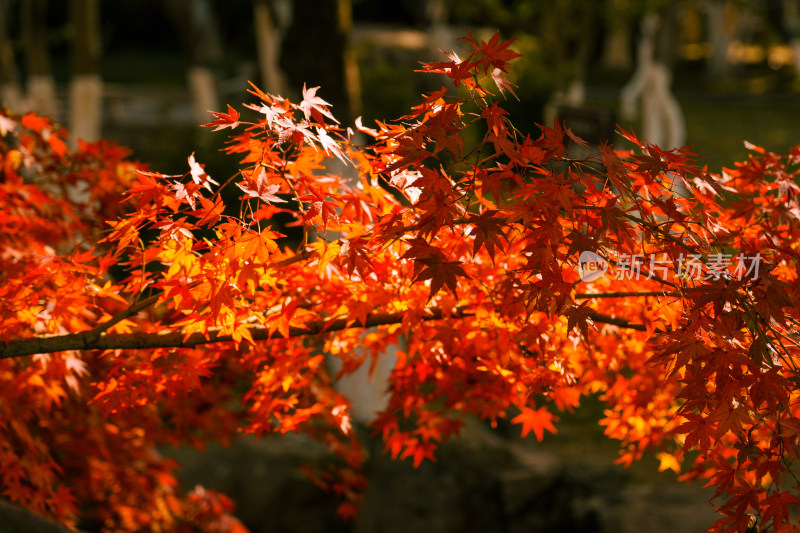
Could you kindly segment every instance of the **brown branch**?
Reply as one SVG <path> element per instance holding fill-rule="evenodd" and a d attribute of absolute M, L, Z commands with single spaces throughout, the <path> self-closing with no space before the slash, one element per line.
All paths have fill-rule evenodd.
<path fill-rule="evenodd" d="M 105 322 L 100 324 L 86 333 L 88 339 L 92 339 L 98 337 L 107 330 L 118 323 L 138 313 L 154 304 L 159 299 L 160 293 L 135 303 L 124 311 L 116 315 L 112 318 Z"/>
<path fill-rule="evenodd" d="M 616 326 L 625 329 L 640 331 L 647 331 L 647 327 L 643 324 L 630 322 L 626 319 L 614 317 L 596 312 L 594 312 L 587 315 L 592 321 Z M 656 333 L 665 333 L 665 331 L 656 327 L 653 331 Z"/>
<path fill-rule="evenodd" d="M 661 291 L 625 291 L 621 292 L 595 293 L 577 293 L 573 296 L 576 299 L 613 298 L 640 297 L 656 297 L 660 296 L 669 297 L 677 297 L 681 296 L 681 293 L 674 291 L 661 292 Z"/>
<path fill-rule="evenodd" d="M 233 341 L 232 335 L 222 335 L 219 329 L 211 329 L 207 336 L 197 332 L 187 337 L 180 331 L 171 331 L 155 333 L 105 333 L 98 335 L 92 330 L 69 334 L 11 340 L 4 345 L 0 342 L 0 359 L 29 356 L 30 355 L 75 350 L 151 349 L 156 348 L 187 348 L 200 345 Z M 311 321 L 304 327 L 290 327 L 288 338 L 356 328 L 401 324 L 406 313 L 378 313 L 368 316 L 365 325 L 342 318 L 331 321 L 319 320 Z M 437 308 L 430 309 L 421 319 L 427 321 L 451 317 L 461 318 L 473 314 L 458 306 L 448 314 Z M 271 332 L 263 326 L 254 325 L 247 328 L 255 341 L 285 338 L 279 331 Z"/>
<path fill-rule="evenodd" d="M 282 268 L 288 266 L 292 264 L 306 259 L 314 255 L 315 251 L 313 250 L 305 250 L 302 252 L 298 253 L 293 256 L 286 259 L 265 265 L 266 268 Z"/>
<path fill-rule="evenodd" d="M 104 333 L 110 326 L 154 303 L 158 296 L 153 296 L 136 304 L 111 320 L 91 330 L 68 334 L 17 339 L 0 344 L 0 359 L 4 359 L 77 350 L 153 349 L 158 348 L 189 348 L 201 345 L 233 341 L 232 335 L 221 334 L 219 328 L 210 329 L 207 335 L 197 332 L 186 338 L 182 331 L 123 333 Z M 268 328 L 260 325 L 247 326 L 254 341 L 299 337 L 349 329 L 402 323 L 405 313 L 376 313 L 368 316 L 365 324 L 350 321 L 344 317 L 332 321 L 320 320 L 309 321 L 304 327 L 290 327 L 286 337 L 278 331 L 270 332 Z M 645 325 L 595 312 L 588 315 L 593 321 L 636 331 L 648 331 Z M 428 309 L 426 314 L 420 318 L 424 321 L 440 320 L 447 317 L 460 318 L 474 315 L 463 307 L 456 307 L 448 314 L 437 308 Z M 607 293 L 607 297 L 624 297 L 627 293 Z M 642 296 L 643 292 L 630 295 Z M 663 333 L 659 328 L 654 332 Z"/>

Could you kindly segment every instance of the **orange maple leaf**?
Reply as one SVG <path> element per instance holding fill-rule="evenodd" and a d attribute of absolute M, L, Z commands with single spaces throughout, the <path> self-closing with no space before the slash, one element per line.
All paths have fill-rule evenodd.
<path fill-rule="evenodd" d="M 522 424 L 522 437 L 533 431 L 538 441 L 542 441 L 544 436 L 544 429 L 556 434 L 557 430 L 553 423 L 557 418 L 544 407 L 541 407 L 535 410 L 525 406 L 523 406 L 519 415 L 512 419 L 512 423 L 518 423 Z"/>
<path fill-rule="evenodd" d="M 225 128 L 233 128 L 237 127 L 239 123 L 240 113 L 229 105 L 228 106 L 228 113 L 208 111 L 217 119 L 209 123 L 203 125 L 203 127 L 214 127 L 214 132 Z"/>

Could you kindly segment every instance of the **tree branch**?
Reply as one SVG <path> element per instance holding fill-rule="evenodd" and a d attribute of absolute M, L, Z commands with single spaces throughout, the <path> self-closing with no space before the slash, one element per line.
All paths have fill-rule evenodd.
<path fill-rule="evenodd" d="M 646 325 L 638 323 L 632 323 L 626 319 L 614 317 L 596 312 L 594 312 L 587 315 L 592 321 L 616 326 L 624 329 L 628 329 L 638 331 L 647 331 Z M 659 328 L 652 330 L 656 333 L 665 333 L 665 331 Z"/>
<path fill-rule="evenodd" d="M 234 341 L 232 335 L 221 334 L 219 328 L 210 329 L 207 336 L 197 331 L 186 339 L 182 331 L 169 331 L 153 333 L 98 333 L 98 329 L 108 327 L 108 322 L 90 330 L 68 334 L 17 339 L 0 344 L 0 359 L 23 357 L 38 354 L 47 354 L 75 350 L 150 349 L 159 348 L 189 348 L 201 345 Z M 279 331 L 270 332 L 268 328 L 260 325 L 247 326 L 254 341 L 290 338 L 355 328 L 364 328 L 402 323 L 405 313 L 377 313 L 368 316 L 365 325 L 343 318 L 336 319 L 332 321 L 318 320 L 310 321 L 303 327 L 290 327 L 288 336 L 284 337 Z M 613 325 L 621 328 L 639 331 L 648 331 L 644 324 L 633 323 L 625 319 L 594 312 L 588 315 L 593 321 Z M 461 318 L 474 315 L 463 307 L 455 307 L 451 313 L 445 313 L 439 308 L 428 309 L 426 314 L 420 318 L 425 321 L 439 320 L 448 317 Z M 146 307 L 155 296 L 137 304 L 118 316 L 131 316 L 133 310 Z M 654 331 L 663 334 L 663 330 L 657 329 Z"/>
<path fill-rule="evenodd" d="M 132 316 L 154 304 L 161 295 L 157 294 L 140 301 L 132 305 L 127 309 L 105 322 L 100 324 L 86 333 L 88 339 L 96 339 L 107 330 L 116 324 Z"/>
<path fill-rule="evenodd" d="M 171 331 L 155 333 L 105 333 L 97 335 L 95 330 L 89 330 L 77 333 L 12 340 L 0 346 L 0 359 L 22 357 L 37 354 L 74 350 L 150 349 L 157 348 L 186 348 L 200 345 L 233 341 L 233 336 L 221 334 L 219 329 L 211 329 L 206 336 L 199 332 L 192 334 L 187 339 L 182 331 Z M 349 329 L 402 323 L 405 313 L 379 313 L 368 316 L 365 325 L 342 318 L 331 321 L 320 320 L 310 321 L 304 328 L 290 327 L 288 338 Z M 437 320 L 450 316 L 458 318 L 472 315 L 465 308 L 457 307 L 450 313 L 445 313 L 440 308 L 429 309 L 427 314 L 420 319 L 427 321 Z M 247 327 L 255 341 L 285 338 L 279 331 L 270 332 L 266 327 L 257 325 Z"/>
<path fill-rule="evenodd" d="M 576 299 L 613 298 L 640 297 L 657 297 L 661 296 L 668 297 L 677 297 L 681 296 L 681 293 L 674 291 L 668 291 L 664 292 L 660 291 L 624 291 L 622 292 L 592 293 L 577 293 L 573 296 Z"/>

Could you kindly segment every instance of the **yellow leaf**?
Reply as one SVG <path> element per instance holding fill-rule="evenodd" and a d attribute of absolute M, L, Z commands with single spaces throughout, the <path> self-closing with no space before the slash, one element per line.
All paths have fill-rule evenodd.
<path fill-rule="evenodd" d="M 660 462 L 658 471 L 673 470 L 677 474 L 679 474 L 681 469 L 679 461 L 677 457 L 671 454 L 664 452 L 662 452 L 656 455 Z"/>
<path fill-rule="evenodd" d="M 341 247 L 337 242 L 333 242 L 328 244 L 324 246 L 324 252 L 321 251 L 320 255 L 319 264 L 319 276 L 323 275 L 330 261 L 338 255 Z"/>
<path fill-rule="evenodd" d="M 37 386 L 45 388 L 46 386 L 45 382 L 39 374 L 32 374 L 28 379 L 28 383 L 34 386 Z"/>

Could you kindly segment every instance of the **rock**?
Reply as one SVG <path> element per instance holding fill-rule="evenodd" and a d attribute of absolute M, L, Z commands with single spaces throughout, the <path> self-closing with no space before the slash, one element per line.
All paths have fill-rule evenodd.
<path fill-rule="evenodd" d="M 332 457 L 325 447 L 304 436 L 290 434 L 284 437 L 256 438 L 239 438 L 231 448 L 213 444 L 203 451 L 183 449 L 176 451 L 164 450 L 165 454 L 175 456 L 181 464 L 180 477 L 187 491 L 198 484 L 217 490 L 231 497 L 236 503 L 235 515 L 253 532 L 295 533 L 318 532 L 321 524 L 325 524 L 325 530 L 333 533 L 351 531 L 335 514 L 337 502 L 305 477 L 298 469 L 303 464 L 321 464 Z"/>
<path fill-rule="evenodd" d="M 709 503 L 709 494 L 698 487 L 680 485 L 643 485 L 627 487 L 619 493 L 619 498 L 610 505 L 606 505 L 599 511 L 606 526 L 606 531 L 614 531 L 620 533 L 637 533 L 643 531 L 650 533 L 672 533 L 676 531 L 698 532 L 705 531 L 718 517 Z"/>
<path fill-rule="evenodd" d="M 4 499 L 0 499 L 0 533 L 75 533 L 75 531 L 64 526 L 51 521 L 28 510 L 11 503 Z"/>
<path fill-rule="evenodd" d="M 237 503 L 236 515 L 254 532 L 311 532 L 388 533 L 423 532 L 446 533 L 523 533 L 538 532 L 623 533 L 643 531 L 658 533 L 669 531 L 701 532 L 716 519 L 708 500 L 709 494 L 696 487 L 688 487 L 658 476 L 642 481 L 593 448 L 592 441 L 572 446 L 545 446 L 535 442 L 503 437 L 476 422 L 468 422 L 459 438 L 440 446 L 436 462 L 426 462 L 414 469 L 410 460 L 397 461 L 382 452 L 382 443 L 365 437 L 368 456 L 364 472 L 369 481 L 361 514 L 355 523 L 346 524 L 335 515 L 336 500 L 308 481 L 296 468 L 303 463 L 319 464 L 332 458 L 328 451 L 317 443 L 296 435 L 258 439 L 240 439 L 233 448 L 211 447 L 205 452 L 181 451 L 177 457 L 182 465 L 180 476 L 187 490 L 199 483 L 226 493 Z"/>

